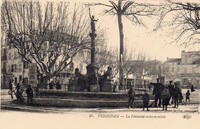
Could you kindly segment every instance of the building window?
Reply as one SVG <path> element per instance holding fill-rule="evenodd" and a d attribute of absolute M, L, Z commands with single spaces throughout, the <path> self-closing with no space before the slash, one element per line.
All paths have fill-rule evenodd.
<path fill-rule="evenodd" d="M 166 67 L 166 72 L 169 72 L 169 67 Z"/>
<path fill-rule="evenodd" d="M 6 62 L 3 62 L 3 69 L 6 69 Z"/>
<path fill-rule="evenodd" d="M 3 51 L 3 55 L 6 55 L 6 49 L 4 47 Z"/>
<path fill-rule="evenodd" d="M 24 69 L 28 69 L 28 62 L 26 61 L 23 62 L 23 67 Z"/>
<path fill-rule="evenodd" d="M 11 60 L 12 56 L 10 52 L 8 55 L 8 59 Z"/>
<path fill-rule="evenodd" d="M 197 80 L 197 84 L 199 84 L 199 80 Z"/>
<path fill-rule="evenodd" d="M 15 52 L 14 54 L 14 58 L 15 60 L 18 56 L 18 52 Z"/>
<path fill-rule="evenodd" d="M 177 72 L 181 71 L 180 70 L 180 67 L 177 67 Z"/>
<path fill-rule="evenodd" d="M 26 48 L 28 51 L 29 49 L 29 45 L 27 43 Z"/>
<path fill-rule="evenodd" d="M 22 80 L 22 76 L 20 74 L 19 79 L 20 82 Z"/>
<path fill-rule="evenodd" d="M 185 64 L 187 64 L 187 57 L 185 60 Z"/>
<path fill-rule="evenodd" d="M 195 68 L 192 68 L 192 73 L 196 73 Z"/>
<path fill-rule="evenodd" d="M 172 67 L 172 72 L 174 72 L 174 67 Z"/>
<path fill-rule="evenodd" d="M 11 72 L 17 72 L 17 65 L 15 64 L 14 63 L 11 67 Z"/>
<path fill-rule="evenodd" d="M 17 69 L 19 70 L 17 71 L 22 72 L 22 69 L 20 68 Z"/>
<path fill-rule="evenodd" d="M 11 72 L 11 67 L 12 66 L 8 65 L 8 72 Z"/>
<path fill-rule="evenodd" d="M 23 82 L 24 84 L 28 84 L 28 78 L 23 78 Z"/>
<path fill-rule="evenodd" d="M 184 71 L 182 72 L 187 73 L 187 68 L 184 68 Z"/>

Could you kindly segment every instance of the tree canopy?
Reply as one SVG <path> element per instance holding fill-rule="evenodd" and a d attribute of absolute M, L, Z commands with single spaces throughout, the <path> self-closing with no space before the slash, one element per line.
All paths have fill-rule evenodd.
<path fill-rule="evenodd" d="M 89 11 L 84 6 L 77 4 L 72 5 L 68 2 L 58 2 L 60 3 L 48 2 L 44 3 L 29 1 L 8 1 L 10 2 L 4 1 L 1 8 L 2 21 L 2 25 L 1 29 L 7 34 L 7 41 L 8 45 L 13 47 L 17 49 L 23 60 L 32 63 L 37 63 L 38 68 L 40 73 L 46 76 L 51 77 L 55 75 L 66 68 L 72 61 L 74 56 L 79 52 L 90 48 L 90 40 L 89 36 L 90 26 L 89 16 L 85 12 Z"/>

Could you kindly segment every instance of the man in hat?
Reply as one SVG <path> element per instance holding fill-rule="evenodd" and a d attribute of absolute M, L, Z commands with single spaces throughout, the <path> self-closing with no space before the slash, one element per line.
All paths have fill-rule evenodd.
<path fill-rule="evenodd" d="M 157 78 L 157 83 L 151 83 L 149 84 L 154 85 L 153 94 L 154 96 L 155 94 L 155 107 L 159 106 L 160 108 L 161 106 L 161 94 L 164 88 L 164 86 L 161 82 L 160 84 L 159 78 Z"/>
<path fill-rule="evenodd" d="M 173 104 L 173 97 L 174 85 L 173 86 L 172 81 L 169 81 L 168 90 L 170 95 L 169 100 L 169 102 L 171 98 L 172 99 L 171 104 Z"/>
<path fill-rule="evenodd" d="M 178 107 L 176 108 L 178 108 L 179 103 L 178 99 L 179 101 L 179 98 L 181 91 L 177 83 L 175 83 L 174 92 L 173 91 L 174 103 L 174 108 Z"/>

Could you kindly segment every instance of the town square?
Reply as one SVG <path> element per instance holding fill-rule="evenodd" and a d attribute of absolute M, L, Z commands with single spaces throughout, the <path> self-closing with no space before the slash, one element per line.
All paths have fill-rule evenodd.
<path fill-rule="evenodd" d="M 26 0 L 22 1 L 14 0 L 13 1 L 5 0 L 1 4 L 1 112 L 28 112 L 66 114 L 70 112 L 77 113 L 88 113 L 88 117 L 101 118 L 151 118 L 156 117 L 161 119 L 167 116 L 163 114 L 182 114 L 183 119 L 190 118 L 190 114 L 199 114 L 200 90 L 200 52 L 199 45 L 200 41 L 199 37 L 200 31 L 200 4 L 197 2 L 175 2 L 168 0 L 153 1 L 125 0 L 101 0 L 93 1 L 89 0 L 83 1 L 43 1 L 45 2 Z M 135 112 L 144 115 L 134 115 Z M 151 115 L 154 113 L 158 113 L 158 115 Z"/>

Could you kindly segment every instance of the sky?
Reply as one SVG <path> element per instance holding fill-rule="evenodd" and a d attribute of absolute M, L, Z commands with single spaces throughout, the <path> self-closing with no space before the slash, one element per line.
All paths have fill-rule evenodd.
<path fill-rule="evenodd" d="M 151 17 L 153 18 L 144 18 L 144 20 L 143 20 L 147 27 L 133 25 L 130 21 L 125 18 L 123 18 L 124 33 L 124 44 L 129 50 L 139 52 L 145 53 L 146 55 L 152 59 L 157 59 L 162 61 L 166 61 L 167 57 L 172 58 L 180 58 L 181 56 L 181 51 L 184 50 L 188 51 L 195 50 L 199 50 L 199 47 L 195 46 L 196 47 L 192 46 L 185 48 L 185 46 L 180 46 L 180 44 L 172 43 L 174 44 L 171 43 L 172 39 L 172 37 L 166 35 L 169 33 L 165 30 L 159 30 L 155 32 L 154 30 L 156 21 L 156 17 Z M 91 14 L 93 14 L 98 20 L 97 25 L 99 24 L 101 27 L 106 28 L 106 35 L 108 46 L 115 47 L 119 47 L 119 34 L 118 29 L 117 18 L 116 16 L 112 16 L 108 14 L 106 15 L 102 15 L 102 11 L 107 7 L 101 6 L 95 6 L 91 7 Z M 109 4 L 108 0 L 96 0 L 95 2 L 97 3 L 99 2 Z M 160 1 L 158 0 L 148 0 L 148 2 L 154 3 Z M 87 0 L 83 2 L 89 2 L 95 3 L 91 0 Z"/>
<path fill-rule="evenodd" d="M 143 18 L 144 24 L 145 22 L 146 27 L 136 25 L 132 24 L 129 20 L 124 17 L 123 16 L 124 38 L 124 44 L 128 49 L 130 51 L 135 51 L 136 53 L 140 52 L 145 54 L 148 58 L 153 59 L 157 59 L 162 61 L 166 61 L 167 57 L 172 58 L 180 58 L 181 56 L 181 51 L 184 50 L 188 51 L 195 50 L 200 50 L 200 47 L 196 46 L 191 46 L 187 48 L 178 44 L 173 43 L 173 44 L 169 43 L 172 41 L 172 37 L 166 35 L 169 33 L 167 30 L 162 30 L 152 31 L 155 29 L 156 21 L 156 17 L 147 18 Z M 102 29 L 106 29 L 106 34 L 105 36 L 107 40 L 107 45 L 112 48 L 119 48 L 119 34 L 118 29 L 117 16 L 113 16 L 108 14 L 102 16 L 102 12 L 107 8 L 103 6 L 94 6 L 92 7 L 91 8 L 91 14 L 95 16 L 96 19 L 98 19 L 96 26 L 100 26 Z M 70 3 L 77 2 L 85 4 L 86 3 L 98 3 L 98 2 L 102 3 L 109 4 L 109 0 L 63 0 L 65 1 L 69 1 Z M 148 2 L 152 4 L 158 3 L 163 1 L 165 0 L 142 0 L 143 4 Z M 188 0 L 192 2 L 197 2 L 197 0 Z M 141 0 L 135 0 L 133 1 L 140 2 L 142 1 Z M 46 0 L 49 1 L 56 1 L 54 0 Z M 86 12 L 84 13 L 90 13 L 88 12 L 90 11 Z M 185 1 L 187 0 L 183 0 L 181 1 Z"/>

